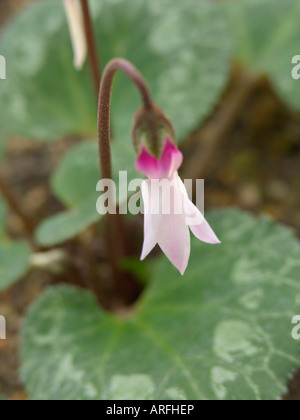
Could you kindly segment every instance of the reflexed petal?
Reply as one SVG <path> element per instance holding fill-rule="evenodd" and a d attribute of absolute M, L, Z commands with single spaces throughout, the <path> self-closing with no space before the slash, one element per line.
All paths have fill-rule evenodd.
<path fill-rule="evenodd" d="M 179 177 L 180 182 L 180 186 L 184 199 L 184 206 L 186 217 L 186 222 L 189 226 L 193 234 L 200 240 L 206 243 L 213 244 L 220 244 L 220 240 L 217 237 L 212 229 L 199 210 L 192 202 L 189 198 L 184 184 Z"/>
<path fill-rule="evenodd" d="M 70 33 L 74 54 L 74 64 L 75 68 L 79 70 L 82 68 L 87 56 L 87 45 L 83 18 L 81 8 L 78 0 L 63 0 L 65 8 L 69 26 Z"/>
<path fill-rule="evenodd" d="M 204 242 L 210 244 L 218 244 L 222 243 L 220 241 L 208 223 L 204 218 L 202 223 L 198 225 L 191 225 L 190 228 L 195 237 Z"/>

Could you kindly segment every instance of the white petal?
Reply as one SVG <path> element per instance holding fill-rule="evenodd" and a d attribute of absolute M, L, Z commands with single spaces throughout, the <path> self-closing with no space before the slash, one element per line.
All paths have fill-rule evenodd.
<path fill-rule="evenodd" d="M 198 225 L 191 225 L 190 228 L 193 234 L 200 240 L 206 243 L 211 244 L 218 244 L 222 243 L 220 241 L 208 223 L 204 218 L 202 222 L 202 223 Z"/>
<path fill-rule="evenodd" d="M 163 205 L 171 199 L 171 214 L 160 214 L 159 221 L 156 231 L 157 242 L 170 261 L 180 272 L 183 275 L 187 267 L 189 259 L 191 246 L 190 241 L 190 234 L 189 229 L 186 223 L 186 219 L 183 207 L 183 197 L 178 180 L 180 178 L 175 176 L 173 180 L 174 189 L 172 190 L 171 197 L 167 194 L 163 196 L 163 201 L 162 209 L 166 208 L 168 207 Z M 181 208 L 181 212 L 177 211 Z"/>
<path fill-rule="evenodd" d="M 63 0 L 65 8 L 68 21 L 70 34 L 74 53 L 74 64 L 75 68 L 79 70 L 82 68 L 87 56 L 87 45 L 84 24 L 81 8 L 79 0 Z"/>
<path fill-rule="evenodd" d="M 172 189 L 162 194 L 160 189 L 155 187 L 153 180 L 143 181 L 141 189 L 144 203 L 145 218 L 144 221 L 144 243 L 142 255 L 142 260 L 149 254 L 157 243 L 162 250 L 176 268 L 183 274 L 186 270 L 190 254 L 190 234 L 188 225 L 186 223 L 186 217 L 183 208 L 183 197 L 178 180 L 175 178 Z M 171 211 L 167 214 L 164 214 L 167 208 Z M 177 211 L 181 208 L 181 212 Z"/>
<path fill-rule="evenodd" d="M 158 243 L 162 250 L 171 262 L 180 272 L 183 275 L 187 267 L 190 255 L 191 244 L 190 243 L 190 234 L 189 229 L 185 222 L 185 217 L 178 215 L 163 215 L 161 221 L 161 228 L 158 232 Z"/>
<path fill-rule="evenodd" d="M 186 222 L 189 226 L 193 234 L 200 240 L 206 243 L 213 244 L 220 244 L 220 241 L 200 211 L 193 203 L 189 198 L 185 187 L 183 183 L 180 178 L 180 185 L 184 198 L 184 207 L 186 215 Z"/>

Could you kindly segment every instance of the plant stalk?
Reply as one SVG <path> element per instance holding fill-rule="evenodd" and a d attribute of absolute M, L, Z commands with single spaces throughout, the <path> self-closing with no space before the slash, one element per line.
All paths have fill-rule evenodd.
<path fill-rule="evenodd" d="M 101 74 L 101 66 L 99 56 L 97 51 L 97 47 L 96 42 L 90 10 L 88 0 L 80 0 L 82 9 L 84 22 L 85 32 L 87 42 L 88 50 L 88 56 L 91 74 L 96 95 L 96 99 L 98 99 L 98 95 L 100 86 Z"/>

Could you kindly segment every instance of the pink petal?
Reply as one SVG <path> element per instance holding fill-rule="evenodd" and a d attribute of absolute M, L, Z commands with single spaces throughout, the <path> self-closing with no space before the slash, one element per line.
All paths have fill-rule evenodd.
<path fill-rule="evenodd" d="M 168 138 L 160 161 L 161 167 L 161 178 L 172 178 L 174 174 L 180 167 L 183 161 L 183 156 L 182 154 Z"/>
<path fill-rule="evenodd" d="M 141 153 L 136 162 L 136 169 L 140 172 L 146 175 L 148 178 L 153 179 L 171 178 L 181 165 L 183 160 L 183 156 L 181 152 L 171 142 L 167 137 L 166 142 L 161 158 L 157 159 L 148 152 L 145 146 L 143 146 Z"/>
<path fill-rule="evenodd" d="M 148 177 L 148 178 L 153 179 L 159 178 L 160 170 L 159 161 L 154 157 L 147 151 L 145 146 L 143 146 L 142 150 L 140 155 L 136 161 L 136 170 L 142 173 Z"/>

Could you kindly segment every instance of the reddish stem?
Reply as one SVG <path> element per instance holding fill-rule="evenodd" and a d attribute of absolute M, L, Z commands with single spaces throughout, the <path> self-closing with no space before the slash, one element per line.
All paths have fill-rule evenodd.
<path fill-rule="evenodd" d="M 96 95 L 96 99 L 98 99 L 98 94 L 100 85 L 101 75 L 101 69 L 100 60 L 98 55 L 96 43 L 93 26 L 91 15 L 89 7 L 88 0 L 80 0 L 83 14 L 85 31 L 88 49 L 88 54 L 90 69 Z"/>

